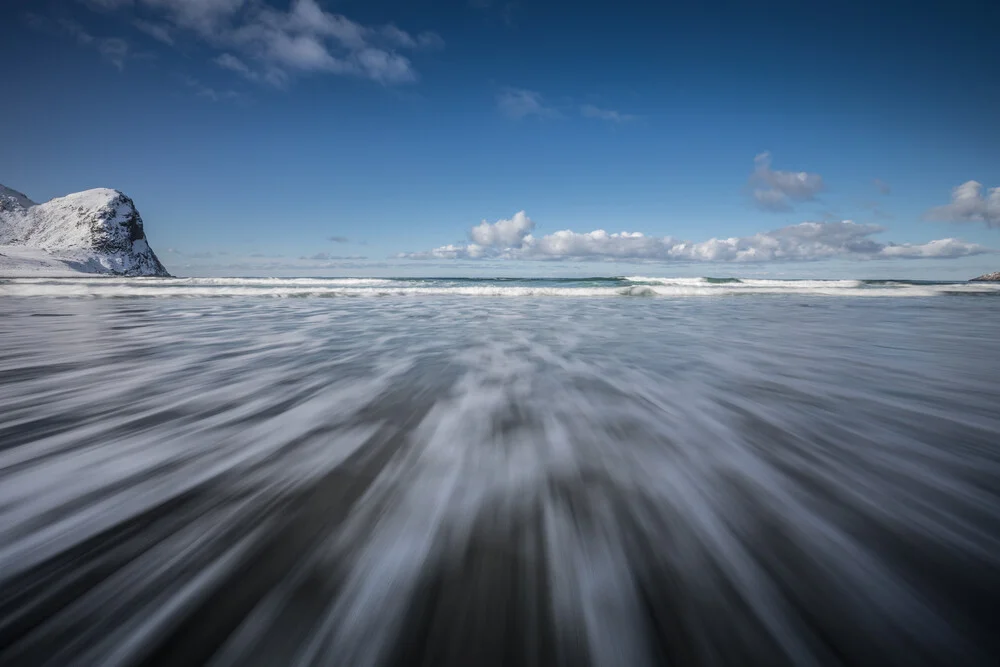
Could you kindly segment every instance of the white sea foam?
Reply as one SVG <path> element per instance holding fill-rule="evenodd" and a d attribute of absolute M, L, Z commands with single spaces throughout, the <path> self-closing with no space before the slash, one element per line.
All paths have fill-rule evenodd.
<path fill-rule="evenodd" d="M 921 284 L 899 282 L 870 284 L 857 280 L 788 280 L 746 279 L 721 282 L 698 278 L 653 278 L 636 276 L 620 280 L 608 279 L 572 281 L 521 281 L 361 278 L 125 278 L 110 277 L 57 279 L 23 278 L 0 280 L 0 296 L 45 297 L 261 297 L 280 298 L 303 297 L 410 297 L 433 296 L 491 297 L 680 297 L 755 295 L 850 296 L 863 297 L 923 297 L 958 294 L 1000 294 L 1000 285 L 985 283 L 943 283 Z"/>

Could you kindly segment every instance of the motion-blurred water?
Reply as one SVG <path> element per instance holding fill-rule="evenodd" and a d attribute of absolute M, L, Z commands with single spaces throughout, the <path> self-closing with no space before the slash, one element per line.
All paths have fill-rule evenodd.
<path fill-rule="evenodd" d="M 179 298 L 176 281 L 0 281 L 0 665 L 402 665 L 995 664 L 1000 603 L 1000 302 L 984 287 L 962 296 L 964 286 L 900 298 L 887 291 L 860 299 L 828 286 L 690 298 L 599 298 L 537 291 L 507 299 L 492 292 L 420 293 L 385 290 L 384 298 L 261 298 L 295 284 L 193 283 L 207 298 Z"/>

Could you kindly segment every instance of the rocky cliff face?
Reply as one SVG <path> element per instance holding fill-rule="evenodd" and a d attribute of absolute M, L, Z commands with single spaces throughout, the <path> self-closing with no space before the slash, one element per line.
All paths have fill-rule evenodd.
<path fill-rule="evenodd" d="M 43 204 L 36 204 L 19 192 L 0 186 L 0 246 L 42 250 L 74 271 L 134 276 L 165 276 L 170 275 L 149 246 L 145 236 L 142 220 L 132 200 L 119 191 L 108 189 L 94 189 L 51 200 Z"/>
<path fill-rule="evenodd" d="M 969 282 L 1000 282 L 1000 272 L 995 272 L 991 273 L 988 273 L 973 279 Z"/>

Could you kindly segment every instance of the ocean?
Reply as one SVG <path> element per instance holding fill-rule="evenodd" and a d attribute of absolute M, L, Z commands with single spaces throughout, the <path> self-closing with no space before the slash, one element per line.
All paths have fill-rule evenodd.
<path fill-rule="evenodd" d="M 994 284 L 843 280 L 668 279 L 634 276 L 578 279 L 0 279 L 0 663 L 7 665 L 536 665 L 992 665 L 1000 650 L 1000 287 Z"/>

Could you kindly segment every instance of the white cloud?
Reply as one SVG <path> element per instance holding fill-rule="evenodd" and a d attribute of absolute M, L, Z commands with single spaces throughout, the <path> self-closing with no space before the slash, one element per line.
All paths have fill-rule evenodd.
<path fill-rule="evenodd" d="M 136 19 L 133 24 L 136 28 L 152 37 L 158 41 L 168 45 L 174 45 L 174 40 L 170 32 L 169 28 L 163 25 L 143 20 Z"/>
<path fill-rule="evenodd" d="M 775 189 L 762 189 L 758 188 L 753 191 L 752 195 L 756 203 L 760 208 L 771 211 L 790 211 L 792 207 L 787 196 L 783 193 Z"/>
<path fill-rule="evenodd" d="M 543 117 L 553 117 L 558 115 L 557 111 L 545 104 L 540 93 L 522 89 L 509 88 L 501 92 L 497 97 L 498 108 L 506 115 L 511 118 L 518 119 L 533 115 Z"/>
<path fill-rule="evenodd" d="M 923 245 L 905 244 L 889 244 L 881 250 L 881 256 L 887 257 L 912 258 L 953 258 L 988 252 L 980 246 L 966 243 L 954 238 L 948 238 L 931 241 Z M 970 251 L 971 248 L 978 251 Z"/>
<path fill-rule="evenodd" d="M 278 65 L 306 71 L 315 70 L 325 70 L 342 72 L 346 68 L 346 64 L 341 60 L 332 56 L 320 39 L 311 35 L 293 35 L 282 32 L 276 32 L 268 36 L 266 47 L 266 56 L 275 61 Z"/>
<path fill-rule="evenodd" d="M 535 223 L 529 219 L 524 211 L 520 211 L 509 220 L 500 220 L 491 224 L 484 220 L 477 226 L 471 229 L 469 235 L 473 243 L 481 246 L 502 247 L 511 247 L 516 248 L 521 246 L 524 239 L 534 227 Z"/>
<path fill-rule="evenodd" d="M 616 123 L 627 122 L 635 119 L 634 115 L 624 114 L 616 110 L 604 109 L 591 104 L 587 104 L 580 107 L 581 116 L 598 119 Z"/>
<path fill-rule="evenodd" d="M 423 48 L 422 44 L 444 44 L 439 36 L 429 32 L 415 37 L 394 26 L 378 29 L 363 26 L 341 15 L 326 12 L 313 0 L 295 0 L 287 13 L 269 8 L 249 12 L 242 22 L 222 38 L 267 69 L 263 78 L 273 83 L 285 81 L 289 72 L 316 72 L 363 77 L 385 84 L 416 82 L 418 77 L 410 59 L 392 50 L 396 48 Z"/>
<path fill-rule="evenodd" d="M 81 0 L 86 4 L 96 9 L 105 11 L 117 9 L 123 7 L 130 6 L 133 4 L 133 0 Z"/>
<path fill-rule="evenodd" d="M 159 10 L 166 14 L 170 21 L 177 26 L 195 31 L 203 35 L 210 35 L 231 20 L 245 5 L 250 4 L 245 0 L 136 0 L 141 4 L 153 9 Z"/>
<path fill-rule="evenodd" d="M 259 79 L 259 75 L 253 71 L 241 60 L 235 56 L 229 53 L 223 53 L 212 60 L 219 66 L 239 74 L 251 80 L 255 80 Z"/>
<path fill-rule="evenodd" d="M 101 55 L 120 70 L 123 70 L 130 51 L 128 43 L 119 38 L 107 38 L 100 41 L 98 45 L 98 49 Z"/>
<path fill-rule="evenodd" d="M 278 10 L 265 13 L 265 21 L 290 31 L 316 34 L 333 38 L 347 48 L 357 50 L 365 47 L 367 29 L 355 22 L 341 15 L 327 13 L 313 0 L 299 0 L 293 4 L 286 18 Z"/>
<path fill-rule="evenodd" d="M 354 59 L 361 72 L 369 78 L 376 81 L 387 84 L 398 83 L 404 83 L 416 81 L 417 75 L 411 65 L 411 61 L 407 58 L 398 54 L 375 48 L 366 48 L 354 54 Z"/>
<path fill-rule="evenodd" d="M 386 85 L 414 82 L 419 78 L 410 59 L 396 50 L 426 51 L 443 48 L 445 42 L 438 34 L 427 31 L 414 35 L 394 25 L 364 26 L 341 15 L 326 11 L 314 0 L 293 0 L 286 11 L 255 0 L 134 0 L 137 4 L 158 15 L 158 21 L 136 21 L 136 27 L 165 43 L 173 43 L 177 31 L 190 33 L 219 52 L 214 62 L 251 80 L 282 86 L 296 73 L 323 73 L 367 78 Z M 110 10 L 132 4 L 114 0 L 97 0 L 87 3 L 101 10 Z"/>
<path fill-rule="evenodd" d="M 970 180 L 954 188 L 952 192 L 951 203 L 933 208 L 925 214 L 926 219 L 950 222 L 984 222 L 989 228 L 1000 228 L 1000 187 L 993 187 L 983 194 L 983 185 L 976 181 Z"/>
<path fill-rule="evenodd" d="M 49 20 L 37 14 L 28 12 L 24 14 L 24 19 L 31 28 L 42 31 L 61 33 L 71 36 L 80 46 L 94 49 L 107 61 L 116 67 L 119 71 L 123 70 L 128 60 L 149 57 L 149 54 L 137 53 L 133 51 L 127 41 L 118 37 L 96 37 L 75 21 L 65 18 Z M 122 6 L 122 3 L 109 3 L 105 4 L 95 3 L 86 3 L 98 9 L 112 9 Z"/>
<path fill-rule="evenodd" d="M 85 46 L 94 43 L 95 38 L 80 25 L 68 19 L 59 20 L 59 25 L 65 32 L 69 34 L 80 44 Z"/>
<path fill-rule="evenodd" d="M 806 172 L 794 172 L 775 170 L 771 168 L 772 157 L 768 151 L 755 156 L 755 169 L 750 178 L 750 183 L 756 186 L 753 192 L 754 201 L 762 209 L 774 211 L 787 211 L 791 209 L 793 201 L 811 201 L 824 187 L 822 177 L 818 174 Z"/>
<path fill-rule="evenodd" d="M 231 90 L 220 91 L 206 85 L 197 79 L 189 76 L 180 76 L 180 81 L 193 90 L 197 96 L 206 98 L 213 102 L 226 101 L 238 101 L 243 99 L 243 96 L 238 92 Z"/>
<path fill-rule="evenodd" d="M 301 256 L 299 260 L 316 261 L 331 261 L 354 260 L 364 260 L 368 258 L 365 256 L 356 256 L 358 255 L 346 256 L 335 255 L 325 252 L 321 252 L 310 256 Z"/>
<path fill-rule="evenodd" d="M 382 36 L 391 44 L 400 48 L 437 50 L 444 48 L 444 40 L 436 33 L 427 31 L 414 36 L 400 29 L 394 25 L 390 24 L 381 29 Z"/>
<path fill-rule="evenodd" d="M 399 258 L 416 259 L 597 260 L 623 260 L 669 262 L 739 262 L 806 261 L 836 258 L 880 259 L 893 258 L 953 258 L 992 252 L 988 248 L 954 239 L 944 239 L 922 244 L 904 244 L 882 243 L 871 237 L 885 230 L 878 225 L 858 224 L 850 221 L 830 222 L 806 222 L 746 237 L 716 238 L 696 243 L 668 237 L 647 236 L 640 232 L 609 233 L 603 229 L 585 233 L 564 230 L 536 238 L 529 233 L 536 225 L 522 211 L 510 219 L 490 224 L 485 221 L 470 230 L 471 244 L 447 245 L 426 252 L 402 253 Z"/>
<path fill-rule="evenodd" d="M 46 19 L 36 13 L 30 12 L 25 12 L 23 15 L 25 22 L 33 29 L 41 31 L 45 29 L 47 25 Z"/>

